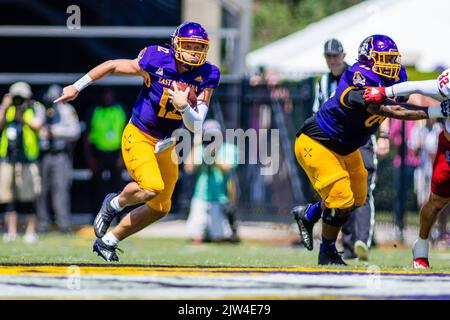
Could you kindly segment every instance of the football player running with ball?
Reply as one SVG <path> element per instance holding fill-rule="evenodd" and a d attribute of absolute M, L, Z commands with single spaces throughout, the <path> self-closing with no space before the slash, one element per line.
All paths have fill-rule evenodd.
<path fill-rule="evenodd" d="M 415 242 L 412 250 L 413 258 L 413 267 L 416 269 L 428 269 L 430 266 L 428 258 L 429 254 L 429 234 L 440 213 L 450 201 L 450 120 L 446 118 L 445 125 L 439 137 L 438 148 L 433 166 L 433 173 L 431 183 L 431 192 L 428 200 L 420 211 L 420 220 L 419 237 Z M 450 69 L 446 69 L 436 80 L 416 81 L 410 81 L 388 87 L 381 87 L 367 88 L 364 95 L 364 100 L 368 103 L 373 103 L 380 104 L 395 96 L 407 96 L 414 93 L 417 93 L 431 97 L 441 102 L 440 108 L 434 108 L 429 110 L 429 117 L 440 117 L 442 113 L 445 115 L 449 113 L 450 103 Z"/>
<path fill-rule="evenodd" d="M 367 173 L 359 150 L 368 140 L 371 134 L 375 132 L 386 117 L 410 120 L 426 119 L 430 116 L 437 117 L 447 117 L 446 113 L 441 113 L 440 108 L 427 108 L 405 103 L 396 97 L 381 104 L 367 103 L 363 97 L 365 89 L 370 86 L 387 87 L 407 80 L 405 68 L 400 64 L 400 54 L 394 41 L 386 35 L 372 35 L 363 40 L 358 49 L 358 61 L 344 72 L 334 95 L 326 101 L 315 115 L 307 120 L 297 134 L 295 145 L 295 153 L 297 160 L 307 175 L 314 188 L 320 196 L 321 200 L 314 204 L 295 207 L 292 212 L 298 224 L 301 236 L 307 249 L 313 250 L 313 226 L 322 217 L 322 241 L 320 248 L 318 261 L 319 265 L 346 265 L 336 248 L 335 243 L 342 225 L 346 222 L 353 209 L 365 203 L 367 194 Z"/>
<path fill-rule="evenodd" d="M 178 27 L 171 36 L 171 47 L 151 45 L 143 49 L 136 59 L 120 59 L 107 61 L 95 67 L 75 83 L 64 88 L 62 95 L 54 102 L 67 102 L 75 99 L 81 90 L 93 82 L 111 74 L 118 74 L 143 77 L 144 83 L 133 108 L 131 120 L 125 128 L 122 137 L 122 154 L 128 172 L 134 181 L 128 184 L 119 194 L 113 193 L 106 196 L 99 212 L 94 221 L 94 229 L 97 237 L 92 250 L 107 261 L 119 261 L 116 251 L 119 242 L 165 216 L 171 209 L 171 198 L 178 176 L 178 163 L 172 160 L 173 141 L 171 137 L 173 131 L 183 126 L 192 131 L 202 128 L 202 123 L 205 118 L 213 91 L 219 84 L 220 72 L 218 67 L 206 61 L 209 44 L 209 39 L 206 31 L 199 23 L 187 22 Z M 109 226 L 116 215 L 126 207 L 137 204 L 143 204 L 125 216 L 113 230 L 107 232 Z M 197 97 L 197 105 L 190 105 L 189 90 L 194 90 Z M 178 89 L 177 82 L 189 85 L 184 91 Z"/>

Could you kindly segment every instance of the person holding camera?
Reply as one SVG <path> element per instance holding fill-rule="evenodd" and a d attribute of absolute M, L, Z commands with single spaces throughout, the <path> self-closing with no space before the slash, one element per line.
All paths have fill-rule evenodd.
<path fill-rule="evenodd" d="M 29 84 L 22 82 L 15 82 L 9 89 L 9 93 L 4 96 L 0 108 L 0 211 L 5 213 L 5 219 L 7 231 L 4 236 L 4 241 L 15 241 L 17 234 L 17 212 L 27 214 L 27 224 L 24 241 L 28 243 L 33 243 L 37 241 L 36 228 L 36 217 L 35 202 L 41 190 L 41 181 L 37 162 L 40 153 L 38 132 L 42 127 L 45 117 L 44 107 L 38 102 L 32 99 L 32 92 Z"/>
<path fill-rule="evenodd" d="M 224 142 L 221 127 L 218 121 L 210 119 L 204 122 L 203 127 L 203 141 L 200 143 L 201 136 L 196 137 L 196 142 L 185 164 L 185 170 L 187 174 L 196 174 L 196 181 L 189 216 L 187 222 L 187 231 L 189 235 L 194 243 L 208 242 L 231 241 L 236 238 L 236 231 L 227 214 L 227 209 L 231 202 L 229 191 L 232 171 L 236 166 L 238 162 L 238 156 L 237 147 L 233 144 Z"/>
<path fill-rule="evenodd" d="M 46 111 L 45 123 L 40 132 L 41 162 L 42 192 L 37 201 L 38 231 L 43 232 L 49 231 L 49 217 L 47 197 L 51 194 L 52 206 L 55 213 L 57 226 L 61 232 L 71 232 L 70 209 L 70 188 L 72 180 L 71 176 L 72 170 L 72 159 L 71 154 L 73 147 L 73 143 L 80 137 L 80 126 L 78 117 L 74 108 L 71 104 L 62 102 L 56 103 L 52 103 L 62 94 L 62 88 L 58 85 L 51 85 L 44 95 L 43 100 Z"/>

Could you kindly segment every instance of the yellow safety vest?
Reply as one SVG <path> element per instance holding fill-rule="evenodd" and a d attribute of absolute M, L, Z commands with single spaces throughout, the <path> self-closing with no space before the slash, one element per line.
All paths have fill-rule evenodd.
<path fill-rule="evenodd" d="M 22 140 L 22 144 L 25 156 L 28 160 L 32 161 L 37 159 L 39 155 L 39 138 L 37 133 L 31 129 L 28 125 L 24 124 L 22 129 L 23 131 Z M 14 121 L 16 112 L 16 106 L 10 106 L 6 112 L 6 124 L 2 131 L 0 141 L 0 158 L 5 158 L 8 154 L 8 143 L 7 132 L 8 125 Z M 33 108 L 26 108 L 23 114 L 23 118 L 25 123 L 29 123 L 33 121 L 34 117 L 34 112 Z"/>

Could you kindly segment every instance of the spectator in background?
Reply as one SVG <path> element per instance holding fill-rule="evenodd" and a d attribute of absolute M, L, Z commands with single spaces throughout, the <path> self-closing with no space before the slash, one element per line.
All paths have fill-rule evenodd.
<path fill-rule="evenodd" d="M 416 153 L 416 149 L 412 148 L 411 141 L 412 133 L 415 125 L 415 121 L 405 121 L 405 139 L 406 147 L 404 169 L 405 171 L 403 177 L 401 174 L 401 167 L 402 161 L 401 156 L 402 134 L 402 120 L 396 119 L 389 119 L 390 134 L 389 136 L 391 143 L 393 143 L 396 149 L 393 165 L 394 169 L 394 187 L 395 191 L 394 200 L 394 212 L 395 236 L 397 240 L 403 243 L 404 241 L 404 234 L 407 205 L 409 199 L 415 204 L 417 199 L 411 199 L 414 194 L 413 185 L 414 187 L 414 171 L 421 163 L 420 155 L 419 157 Z M 401 193 L 401 179 L 403 179 L 404 192 L 405 196 L 405 203 L 402 204 Z"/>
<path fill-rule="evenodd" d="M 343 49 L 343 47 L 340 41 L 336 39 L 328 39 L 324 45 L 324 56 L 330 72 L 323 75 L 315 82 L 315 91 L 313 107 L 313 112 L 316 113 L 321 105 L 334 93 L 339 83 L 341 76 L 349 66 L 344 60 L 346 55 Z"/>
<path fill-rule="evenodd" d="M 121 173 L 124 166 L 121 153 L 121 143 L 122 133 L 126 123 L 126 114 L 122 106 L 115 101 L 114 92 L 107 87 L 102 93 L 100 105 L 94 108 L 93 112 L 88 121 L 88 132 L 87 137 L 84 142 L 84 151 L 88 165 L 92 172 L 91 186 L 93 199 L 92 202 L 94 213 L 103 200 L 104 194 L 120 191 L 121 185 Z"/>
<path fill-rule="evenodd" d="M 52 103 L 62 94 L 62 88 L 57 85 L 52 85 L 48 89 L 43 98 L 43 102 L 46 109 L 46 120 L 40 132 L 41 158 L 41 163 L 42 191 L 37 203 L 38 225 L 38 231 L 43 232 L 49 231 L 48 195 L 52 200 L 52 206 L 56 216 L 56 222 L 61 232 L 71 232 L 70 205 L 70 193 L 72 166 L 72 161 L 71 152 L 73 148 L 72 143 L 78 139 L 80 134 L 80 127 L 77 114 L 73 106 L 67 103 Z"/>
<path fill-rule="evenodd" d="M 442 131 L 443 125 L 434 118 L 416 122 L 411 134 L 411 138 L 409 142 L 410 148 L 414 149 L 421 160 L 419 166 L 415 169 L 414 176 L 414 187 L 417 198 L 417 204 L 418 208 L 421 208 L 429 198 L 431 189 L 431 182 L 433 167 L 433 162 L 436 154 L 439 134 Z"/>
<path fill-rule="evenodd" d="M 201 137 L 197 135 L 194 142 L 194 147 L 189 156 L 185 164 L 185 171 L 189 174 L 196 174 L 196 182 L 189 215 L 187 222 L 187 231 L 193 242 L 198 243 L 208 241 L 231 241 L 236 239 L 233 235 L 232 227 L 226 213 L 226 210 L 230 203 L 229 186 L 232 170 L 236 167 L 238 160 L 238 154 L 236 145 L 227 143 L 216 138 L 211 143 L 207 142 L 201 143 Z M 218 121 L 209 119 L 203 123 L 203 136 L 210 137 L 219 135 L 223 138 L 221 127 Z"/>
<path fill-rule="evenodd" d="M 0 197 L 0 210 L 5 213 L 5 219 L 7 231 L 4 235 L 4 241 L 15 241 L 17 234 L 17 213 L 23 213 L 27 215 L 27 225 L 24 240 L 27 244 L 37 242 L 35 204 L 41 189 L 41 183 L 37 161 L 39 156 L 39 141 L 38 132 L 42 127 L 45 117 L 45 109 L 39 102 L 32 100 L 32 92 L 29 84 L 22 82 L 15 82 L 9 89 L 9 93 L 4 96 L 0 109 Z"/>

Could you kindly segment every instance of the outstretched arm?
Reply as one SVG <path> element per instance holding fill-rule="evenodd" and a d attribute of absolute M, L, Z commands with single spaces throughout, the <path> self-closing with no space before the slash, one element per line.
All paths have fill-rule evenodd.
<path fill-rule="evenodd" d="M 407 96 L 414 93 L 418 93 L 427 96 L 435 98 L 439 100 L 443 100 L 445 98 L 442 94 L 439 89 L 438 82 L 437 80 L 427 80 L 423 81 L 411 81 L 399 83 L 386 88 L 386 95 L 388 98 L 392 98 L 396 96 Z"/>
<path fill-rule="evenodd" d="M 449 116 L 449 112 L 450 104 L 448 100 L 446 100 L 435 106 L 423 107 L 408 103 L 388 104 L 381 105 L 371 104 L 367 105 L 367 111 L 371 113 L 391 118 L 394 118 L 404 120 L 416 120 L 432 118 L 444 118 Z"/>
<path fill-rule="evenodd" d="M 386 117 L 407 120 L 416 120 L 432 118 L 444 118 L 449 116 L 450 112 L 450 100 L 445 100 L 438 105 L 427 107 L 420 106 L 409 103 L 398 103 L 392 100 L 387 99 L 383 104 L 368 103 L 365 98 L 367 90 L 350 90 L 343 100 L 346 106 L 349 105 L 355 108 L 367 110 L 368 112 Z M 380 88 L 371 87 L 375 90 Z"/>
<path fill-rule="evenodd" d="M 144 72 L 141 68 L 139 64 L 137 59 L 129 60 L 131 59 L 117 59 L 115 60 L 110 60 L 106 61 L 92 69 L 88 73 L 75 83 L 64 88 L 62 94 L 59 98 L 54 101 L 54 103 L 62 102 L 66 102 L 74 100 L 78 95 L 80 91 L 89 85 L 93 82 L 98 80 L 110 74 L 133 75 L 139 75 L 144 76 Z"/>
<path fill-rule="evenodd" d="M 446 69 L 436 80 L 415 81 L 411 81 L 395 84 L 389 87 L 371 87 L 367 88 L 364 94 L 364 100 L 369 103 L 383 103 L 386 98 L 392 98 L 398 96 L 409 96 L 410 94 L 417 93 L 434 98 L 440 101 L 450 98 L 450 69 Z"/>

